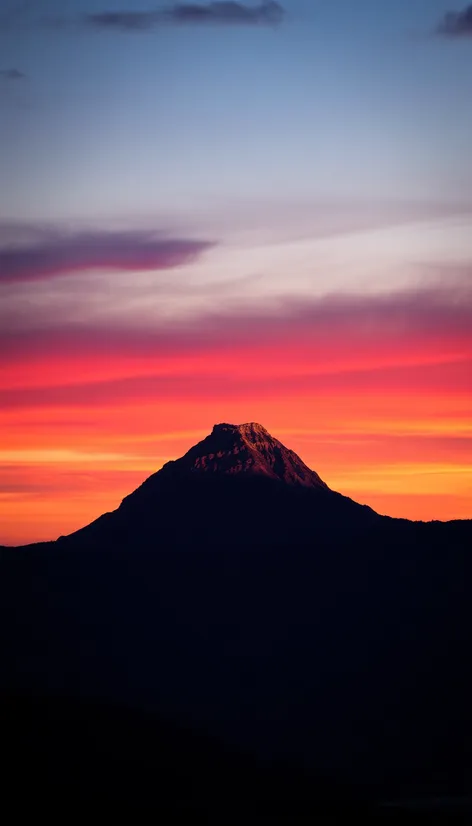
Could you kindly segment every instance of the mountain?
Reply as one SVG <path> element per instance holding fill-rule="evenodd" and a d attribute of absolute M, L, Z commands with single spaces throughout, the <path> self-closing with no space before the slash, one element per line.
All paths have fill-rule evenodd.
<path fill-rule="evenodd" d="M 70 536 L 60 538 L 61 544 L 95 547 L 113 546 L 172 547 L 191 544 L 200 547 L 256 544 L 267 547 L 287 543 L 309 543 L 323 536 L 335 538 L 341 533 L 369 529 L 381 519 L 374 511 L 334 492 L 298 456 L 269 434 L 262 425 L 255 423 L 236 425 L 224 423 L 215 425 L 211 433 L 179 459 L 167 463 L 125 499 L 116 511 L 104 515 L 90 525 Z"/>
<path fill-rule="evenodd" d="M 57 542 L 0 551 L 1 695 L 6 698 L 39 697 L 74 709 L 96 702 L 144 716 L 157 731 L 182 728 L 194 737 L 212 737 L 227 754 L 245 754 L 262 767 L 280 760 L 319 793 L 319 778 L 375 798 L 462 795 L 472 787 L 472 736 L 470 647 L 472 643 L 471 558 L 472 522 L 415 523 L 387 518 L 333 491 L 293 453 L 257 424 L 218 424 L 203 441 L 147 479 L 112 512 Z M 148 759 L 146 773 L 155 776 Z"/>
<path fill-rule="evenodd" d="M 165 472 L 182 477 L 189 473 L 212 473 L 218 475 L 254 475 L 286 483 L 288 485 L 301 485 L 307 487 L 326 490 L 327 486 L 314 471 L 310 470 L 299 457 L 271 435 L 262 425 L 255 423 L 235 425 L 224 423 L 215 425 L 211 434 L 192 448 L 180 459 L 165 466 Z"/>

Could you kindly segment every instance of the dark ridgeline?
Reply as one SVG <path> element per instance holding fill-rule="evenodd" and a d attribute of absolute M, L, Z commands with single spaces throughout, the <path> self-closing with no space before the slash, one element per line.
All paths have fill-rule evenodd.
<path fill-rule="evenodd" d="M 469 659 L 472 630 L 470 587 L 472 522 L 416 523 L 384 517 L 336 493 L 260 425 L 221 425 L 177 462 L 169 462 L 111 512 L 79 531 L 56 542 L 1 551 L 3 731 L 12 777 L 32 786 L 49 817 L 93 810 L 113 822 L 237 822 L 298 823 L 320 811 L 363 811 L 361 800 L 462 795 L 470 790 L 472 764 Z M 60 805 L 61 793 L 68 799 L 64 810 Z"/>

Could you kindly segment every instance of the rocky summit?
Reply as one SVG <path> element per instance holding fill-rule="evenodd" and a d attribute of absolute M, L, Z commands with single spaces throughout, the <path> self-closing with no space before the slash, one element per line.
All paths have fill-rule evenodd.
<path fill-rule="evenodd" d="M 238 425 L 226 423 L 216 424 L 209 436 L 194 446 L 180 459 L 165 466 L 168 471 L 235 475 L 246 474 L 264 477 L 283 482 L 290 485 L 300 485 L 306 487 L 328 489 L 317 473 L 312 470 L 293 452 L 276 439 L 260 424 L 252 422 Z"/>

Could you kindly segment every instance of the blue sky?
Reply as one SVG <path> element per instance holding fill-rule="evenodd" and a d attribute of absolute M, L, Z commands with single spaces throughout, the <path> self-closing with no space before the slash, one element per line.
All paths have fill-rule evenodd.
<path fill-rule="evenodd" d="M 127 0 L 72 0 L 68 3 L 47 0 L 23 5 L 23 13 L 3 32 L 0 47 L 4 69 L 16 68 L 27 76 L 22 80 L 1 83 L 0 184 L 3 193 L 0 216 L 4 220 L 87 220 L 154 216 L 173 217 L 213 208 L 217 214 L 235 203 L 266 205 L 344 200 L 445 203 L 469 199 L 472 188 L 470 149 L 472 142 L 472 44 L 470 38 L 450 40 L 431 34 L 453 0 L 357 0 L 285 0 L 286 19 L 278 28 L 254 26 L 168 26 L 145 32 L 89 31 L 76 26 L 51 27 L 33 23 L 40 5 L 43 17 L 58 15 L 74 21 L 84 13 L 129 8 Z M 1 0 L 2 13 L 22 7 L 20 1 Z"/>

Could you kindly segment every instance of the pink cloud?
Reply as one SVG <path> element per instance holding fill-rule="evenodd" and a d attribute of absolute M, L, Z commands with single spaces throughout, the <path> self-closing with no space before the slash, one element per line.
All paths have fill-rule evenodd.
<path fill-rule="evenodd" d="M 82 356 L 147 358 L 231 349 L 235 346 L 251 348 L 277 344 L 281 349 L 295 343 L 321 347 L 328 343 L 330 352 L 344 352 L 348 357 L 347 342 L 356 343 L 356 347 L 368 349 L 382 342 L 384 349 L 390 341 L 394 352 L 406 350 L 413 340 L 427 342 L 427 350 L 437 342 L 440 350 L 449 343 L 455 349 L 463 343 L 467 351 L 472 339 L 472 304 L 469 287 L 460 285 L 452 288 L 435 287 L 378 296 L 344 296 L 302 300 L 289 298 L 270 303 L 233 306 L 187 319 L 158 320 L 154 323 L 118 322 L 112 324 L 72 323 L 62 325 L 45 315 L 32 319 L 32 326 L 26 329 L 5 326 L 0 332 L 0 364 L 58 355 L 66 357 Z"/>
<path fill-rule="evenodd" d="M 248 393 L 261 395 L 327 392 L 335 394 L 339 390 L 393 389 L 467 393 L 472 392 L 472 303 L 454 292 L 437 289 L 368 298 L 349 297 L 300 303 L 292 300 L 264 312 L 261 308 L 243 312 L 240 308 L 183 322 L 144 327 L 73 325 L 21 331 L 4 329 L 0 334 L 0 374 L 4 388 L 0 396 L 3 408 L 107 405 L 132 399 L 222 397 Z"/>

